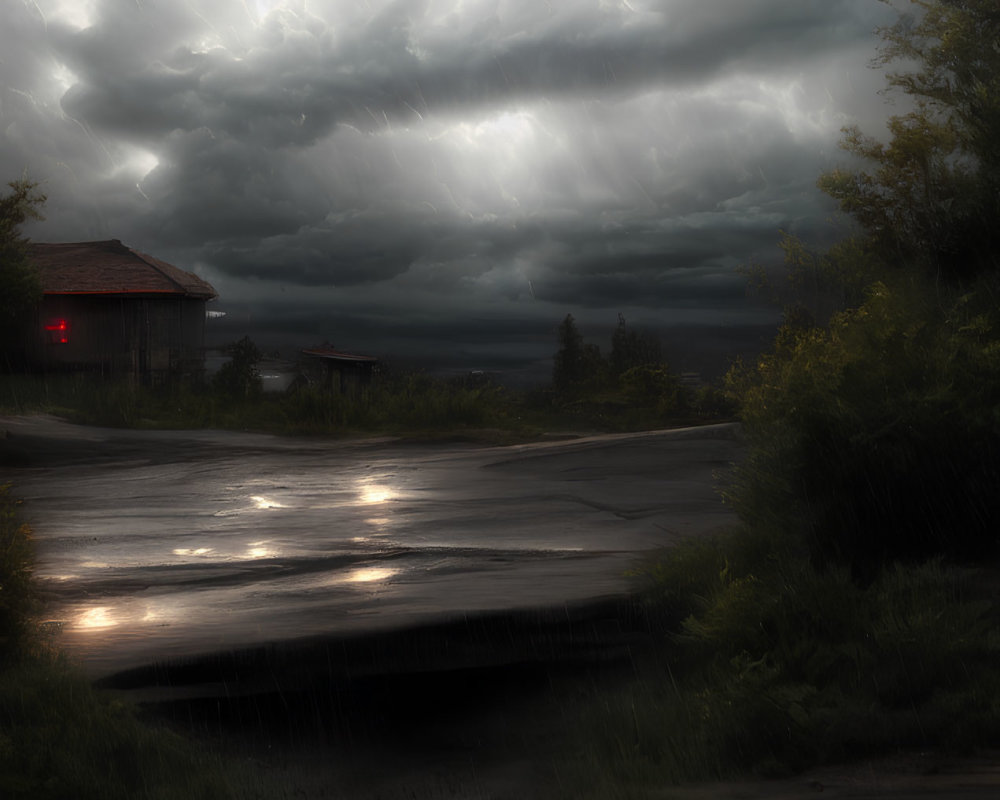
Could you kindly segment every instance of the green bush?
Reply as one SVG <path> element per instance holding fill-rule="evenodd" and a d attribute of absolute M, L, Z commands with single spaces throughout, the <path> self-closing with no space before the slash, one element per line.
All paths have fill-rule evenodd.
<path fill-rule="evenodd" d="M 162 800 L 176 798 L 213 800 L 232 796 L 220 760 L 210 754 L 199 754 L 194 744 L 169 731 L 140 722 L 133 707 L 113 697 L 98 695 L 83 677 L 54 656 L 39 656 L 5 670 L 0 681 L 0 797 L 29 800 L 73 798 L 77 800 L 107 800 L 139 798 Z"/>
<path fill-rule="evenodd" d="M 815 571 L 805 552 L 797 552 L 784 537 L 739 527 L 719 536 L 686 542 L 648 563 L 637 574 L 645 581 L 640 591 L 650 617 L 664 622 L 665 645 L 659 657 L 660 680 L 638 679 L 609 700 L 593 726 L 600 734 L 594 757 L 624 783 L 718 778 L 749 771 L 776 776 L 820 763 L 908 748 L 966 749 L 987 746 L 1000 734 L 1000 617 L 995 602 L 995 574 L 945 565 L 939 560 L 888 568 L 867 587 L 858 586 L 845 567 Z"/>
<path fill-rule="evenodd" d="M 870 581 L 884 565 L 897 560 L 921 560 L 938 554 L 967 558 L 995 552 L 1000 511 L 1000 371 L 1000 317 L 984 289 L 940 300 L 928 287 L 875 285 L 861 307 L 835 315 L 828 328 L 783 329 L 771 354 L 763 356 L 755 369 L 731 372 L 728 385 L 739 401 L 750 452 L 728 497 L 745 521 L 806 539 L 815 564 L 847 563 L 859 581 Z"/>
<path fill-rule="evenodd" d="M 10 495 L 10 484 L 0 485 L 0 667 L 15 660 L 26 647 L 32 630 L 31 615 L 37 603 L 32 582 L 32 561 L 31 530 L 19 517 L 16 500 Z"/>
<path fill-rule="evenodd" d="M 677 379 L 669 373 L 664 364 L 632 367 L 621 374 L 618 379 L 621 392 L 632 405 L 654 407 L 661 415 L 677 411 L 681 403 L 681 391 Z"/>

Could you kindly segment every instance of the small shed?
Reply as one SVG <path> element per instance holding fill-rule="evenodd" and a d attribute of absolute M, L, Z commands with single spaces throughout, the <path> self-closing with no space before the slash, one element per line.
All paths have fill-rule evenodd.
<path fill-rule="evenodd" d="M 333 390 L 343 392 L 353 392 L 370 384 L 379 362 L 378 358 L 370 356 L 345 353 L 334 349 L 331 345 L 325 344 L 318 347 L 301 350 L 302 354 L 314 363 L 323 365 L 323 382 Z"/>
<path fill-rule="evenodd" d="M 32 243 L 30 254 L 40 274 L 43 292 L 35 331 L 27 343 L 29 365 L 47 371 L 84 371 L 135 377 L 145 382 L 158 382 L 170 377 L 200 375 L 204 369 L 204 337 L 207 302 L 218 296 L 212 286 L 198 276 L 128 247 L 118 240 L 74 243 Z"/>

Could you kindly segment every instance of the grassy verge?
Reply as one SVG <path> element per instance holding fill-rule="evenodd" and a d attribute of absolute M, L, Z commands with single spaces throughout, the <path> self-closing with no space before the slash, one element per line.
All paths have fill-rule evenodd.
<path fill-rule="evenodd" d="M 995 603 L 998 569 L 931 562 L 888 569 L 873 584 L 860 589 L 845 568 L 817 572 L 804 555 L 772 538 L 740 529 L 710 540 L 690 541 L 641 569 L 642 597 L 651 619 L 662 626 L 663 648 L 626 686 L 603 692 L 588 706 L 579 727 L 586 732 L 578 743 L 578 762 L 594 765 L 571 792 L 574 796 L 599 798 L 644 797 L 655 787 L 686 781 L 728 778 L 749 773 L 769 777 L 792 774 L 811 767 L 905 750 L 937 750 L 964 755 L 994 745 L 1000 736 L 1000 614 Z"/>
<path fill-rule="evenodd" d="M 79 423 L 113 427 L 180 429 L 209 428 L 258 431 L 289 435 L 346 435 L 362 433 L 480 439 L 501 443 L 531 440 L 548 431 L 622 431 L 714 422 L 729 418 L 730 413 L 716 392 L 706 389 L 691 392 L 676 403 L 642 402 L 612 393 L 568 400 L 546 390 L 518 392 L 490 383 L 439 379 L 421 374 L 386 375 L 375 384 L 355 393 L 339 393 L 308 385 L 291 392 L 234 397 L 208 387 L 176 386 L 147 387 L 83 376 L 5 376 L 0 385 L 0 413 L 53 413 Z"/>
<path fill-rule="evenodd" d="M 223 798 L 233 796 L 221 762 L 198 751 L 191 742 L 168 730 L 143 723 L 133 708 L 110 696 L 98 694 L 80 674 L 57 657 L 36 655 L 5 667 L 0 684 L 0 795 L 9 798 Z"/>

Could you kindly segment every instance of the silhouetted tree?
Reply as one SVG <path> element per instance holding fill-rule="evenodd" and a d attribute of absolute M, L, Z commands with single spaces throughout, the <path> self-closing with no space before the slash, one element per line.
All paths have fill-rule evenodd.
<path fill-rule="evenodd" d="M 553 374 L 553 385 L 557 392 L 566 395 L 574 393 L 589 385 L 593 386 L 602 380 L 604 367 L 599 348 L 594 345 L 584 343 L 583 337 L 578 330 L 572 314 L 567 314 L 558 329 L 559 348 L 554 357 Z"/>
<path fill-rule="evenodd" d="M 263 355 L 250 338 L 246 337 L 229 345 L 226 349 L 232 360 L 223 365 L 213 378 L 213 385 L 216 390 L 230 399 L 248 400 L 258 396 L 262 390 L 262 383 L 257 366 Z"/>
<path fill-rule="evenodd" d="M 617 326 L 612 338 L 609 362 L 612 375 L 617 377 L 636 367 L 654 367 L 663 364 L 662 350 L 659 339 L 645 331 L 638 331 L 628 326 L 624 316 L 619 312 Z"/>
<path fill-rule="evenodd" d="M 29 256 L 29 241 L 21 232 L 23 224 L 30 219 L 42 219 L 40 209 L 47 197 L 38 191 L 38 184 L 23 177 L 8 184 L 12 192 L 0 198 L 0 351 L 8 363 L 23 351 L 23 332 L 25 324 L 35 312 L 42 295 L 42 288 L 38 273 Z"/>

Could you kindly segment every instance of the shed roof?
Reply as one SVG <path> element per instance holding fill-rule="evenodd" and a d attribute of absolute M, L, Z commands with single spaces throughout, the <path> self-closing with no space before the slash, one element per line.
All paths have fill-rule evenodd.
<path fill-rule="evenodd" d="M 116 240 L 70 243 L 31 243 L 31 257 L 39 271 L 44 294 L 176 294 L 196 298 L 213 299 L 218 295 L 211 285 L 197 276 L 160 260 L 132 249 Z"/>
<path fill-rule="evenodd" d="M 339 361 L 363 363 L 376 363 L 380 359 L 370 356 L 344 353 L 336 350 L 332 347 L 328 345 L 321 346 L 307 349 L 303 349 L 301 352 L 306 355 L 323 359 L 330 361 Z"/>

